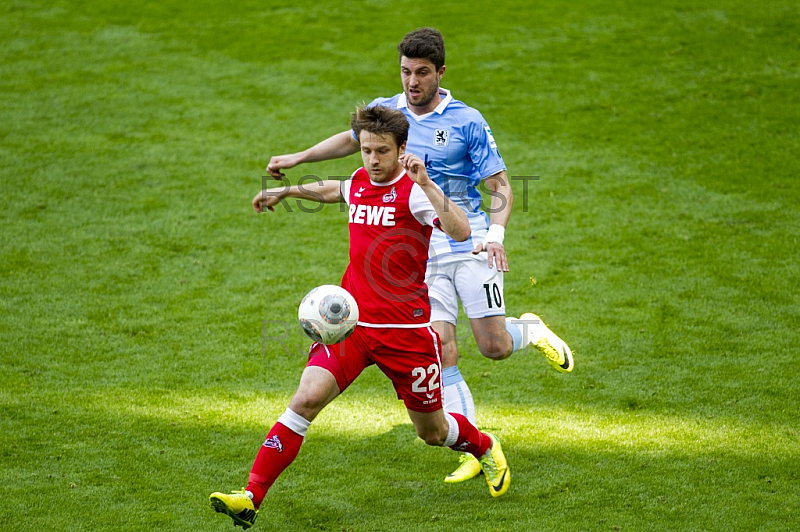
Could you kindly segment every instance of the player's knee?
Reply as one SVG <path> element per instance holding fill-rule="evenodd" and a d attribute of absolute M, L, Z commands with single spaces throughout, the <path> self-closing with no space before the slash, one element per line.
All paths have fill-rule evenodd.
<path fill-rule="evenodd" d="M 310 420 L 314 418 L 321 411 L 325 404 L 325 397 L 321 394 L 305 390 L 298 390 L 292 399 L 289 406 L 294 412 L 303 417 Z"/>
<path fill-rule="evenodd" d="M 512 353 L 513 345 L 511 341 L 500 337 L 490 336 L 484 336 L 477 340 L 477 343 L 479 350 L 483 356 L 495 360 L 501 360 L 509 357 Z"/>

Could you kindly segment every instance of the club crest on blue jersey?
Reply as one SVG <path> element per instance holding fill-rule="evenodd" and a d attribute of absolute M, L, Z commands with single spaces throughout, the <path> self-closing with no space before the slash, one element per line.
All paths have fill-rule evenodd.
<path fill-rule="evenodd" d="M 389 202 L 394 202 L 397 197 L 396 189 L 393 185 L 389 193 L 385 194 L 383 197 L 383 201 L 384 203 Z"/>
<path fill-rule="evenodd" d="M 444 147 L 448 146 L 449 142 L 450 131 L 447 129 L 436 129 L 434 137 L 434 146 L 440 147 Z"/>

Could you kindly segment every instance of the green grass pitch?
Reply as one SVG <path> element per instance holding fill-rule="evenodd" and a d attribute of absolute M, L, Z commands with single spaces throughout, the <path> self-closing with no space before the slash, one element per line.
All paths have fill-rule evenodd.
<path fill-rule="evenodd" d="M 797 530 L 800 522 L 800 169 L 800 8 L 796 2 L 731 0 L 643 2 L 629 0 L 428 2 L 143 2 L 6 0 L 0 9 L 0 531 L 70 531 L 231 530 L 231 523 L 207 507 L 209 492 L 243 487 L 256 450 L 298 383 L 307 344 L 293 321 L 299 299 L 314 285 L 338 282 L 347 260 L 346 217 L 333 205 L 313 214 L 283 210 L 256 216 L 250 206 L 269 156 L 297 150 L 347 127 L 349 113 L 359 103 L 400 91 L 395 45 L 407 31 L 427 24 L 440 28 L 446 39 L 448 58 L 443 86 L 485 114 L 512 175 L 539 178 L 515 182 L 516 203 L 506 240 L 511 268 L 504 285 L 509 315 L 535 311 L 575 349 L 576 371 L 559 375 L 532 351 L 498 363 L 480 357 L 467 330 L 460 330 L 461 367 L 475 395 L 480 426 L 501 436 L 514 473 L 508 496 L 493 501 L 483 480 L 448 486 L 441 481 L 456 463 L 455 454 L 416 443 L 414 431 L 388 382 L 374 367 L 314 422 L 300 456 L 273 487 L 255 530 L 416 531 Z M 288 171 L 295 184 L 305 175 L 346 176 L 359 165 L 358 156 Z"/>

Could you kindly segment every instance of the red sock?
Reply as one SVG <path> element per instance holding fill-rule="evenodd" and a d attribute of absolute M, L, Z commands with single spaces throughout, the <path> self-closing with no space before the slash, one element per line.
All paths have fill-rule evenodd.
<path fill-rule="evenodd" d="M 460 414 L 452 412 L 447 413 L 455 419 L 458 425 L 458 436 L 455 444 L 449 448 L 458 451 L 467 452 L 480 459 L 491 446 L 491 438 L 487 435 L 481 432 L 464 416 Z"/>
<path fill-rule="evenodd" d="M 253 501 L 255 507 L 259 508 L 268 490 L 280 474 L 290 465 L 297 455 L 304 438 L 291 430 L 278 421 L 272 428 L 257 455 L 249 477 L 249 482 L 246 489 L 254 494 Z"/>

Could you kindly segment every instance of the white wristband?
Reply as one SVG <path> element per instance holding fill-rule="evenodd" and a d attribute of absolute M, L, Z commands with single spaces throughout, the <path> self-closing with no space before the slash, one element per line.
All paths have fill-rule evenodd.
<path fill-rule="evenodd" d="M 503 245 L 505 229 L 502 225 L 496 224 L 491 224 L 483 241 L 484 248 L 488 243 L 493 242 Z"/>

